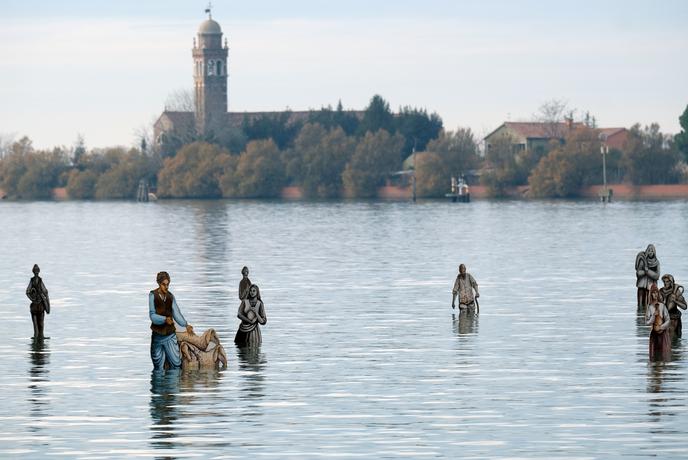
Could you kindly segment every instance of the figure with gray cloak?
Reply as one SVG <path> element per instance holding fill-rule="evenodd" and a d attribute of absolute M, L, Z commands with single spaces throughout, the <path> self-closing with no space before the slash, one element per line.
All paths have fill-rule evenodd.
<path fill-rule="evenodd" d="M 638 253 L 636 258 L 635 265 L 637 281 L 637 308 L 644 308 L 648 305 L 650 287 L 658 282 L 660 273 L 660 265 L 656 255 L 654 244 L 649 244 L 646 250 Z"/>
<path fill-rule="evenodd" d="M 259 325 L 265 325 L 267 321 L 264 305 L 261 299 L 259 287 L 254 284 L 249 288 L 247 297 L 241 301 L 238 311 L 237 317 L 241 320 L 241 323 L 235 337 L 235 344 L 240 347 L 257 347 L 261 345 L 262 341 L 262 337 Z"/>
<path fill-rule="evenodd" d="M 34 275 L 31 279 L 26 290 L 27 297 L 31 300 L 30 309 L 34 332 L 33 339 L 44 339 L 44 320 L 45 314 L 50 314 L 50 303 L 48 295 L 48 291 L 39 275 L 40 271 L 39 265 L 35 264 L 32 270 Z"/>
<path fill-rule="evenodd" d="M 468 308 L 474 308 L 476 304 L 476 300 L 480 295 L 478 289 L 478 285 L 473 276 L 466 272 L 466 268 L 464 264 L 459 265 L 459 271 L 452 290 L 452 308 L 455 309 L 455 301 L 458 296 L 460 310 Z"/>
<path fill-rule="evenodd" d="M 671 321 L 670 328 L 672 338 L 680 338 L 682 335 L 682 330 L 681 311 L 678 309 L 686 310 L 688 306 L 683 294 L 684 290 L 683 286 L 676 284 L 673 276 L 669 274 L 662 275 L 663 286 L 660 290 L 660 296 L 668 311 Z"/>

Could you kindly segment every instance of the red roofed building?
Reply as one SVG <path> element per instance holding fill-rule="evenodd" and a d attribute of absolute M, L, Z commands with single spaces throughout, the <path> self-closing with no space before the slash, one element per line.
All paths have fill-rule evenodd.
<path fill-rule="evenodd" d="M 525 150 L 544 152 L 548 150 L 550 142 L 554 140 L 563 143 L 567 134 L 572 130 L 585 126 L 583 123 L 567 122 L 505 122 L 484 138 L 487 153 L 496 144 L 507 140 L 511 145 L 513 154 Z M 606 142 L 610 149 L 616 149 L 623 150 L 629 131 L 625 128 L 599 128 L 600 135 L 606 137 Z"/>

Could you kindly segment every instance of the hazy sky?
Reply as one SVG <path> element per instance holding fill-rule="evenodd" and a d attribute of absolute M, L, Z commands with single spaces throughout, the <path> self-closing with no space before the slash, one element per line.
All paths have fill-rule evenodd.
<path fill-rule="evenodd" d="M 362 109 L 374 94 L 381 94 L 395 110 L 404 105 L 423 107 L 442 116 L 446 128 L 470 127 L 481 137 L 506 120 L 529 120 L 542 103 L 555 98 L 566 100 L 572 108 L 591 111 L 602 126 L 626 126 L 658 122 L 666 133 L 679 131 L 678 118 L 688 103 L 688 0 L 639 1 L 439 0 L 350 0 L 339 2 L 319 0 L 255 0 L 251 2 L 215 0 L 212 13 L 230 42 L 229 111 L 245 111 L 319 108 L 342 100 L 345 108 Z M 84 135 L 88 147 L 133 144 L 136 131 L 155 121 L 171 91 L 192 88 L 191 46 L 207 2 L 198 0 L 0 0 L 0 137 L 28 135 L 37 147 L 73 144 L 79 133 Z"/>

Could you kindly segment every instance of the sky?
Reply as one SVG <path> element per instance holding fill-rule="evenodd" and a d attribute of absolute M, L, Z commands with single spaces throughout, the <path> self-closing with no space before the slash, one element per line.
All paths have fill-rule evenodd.
<path fill-rule="evenodd" d="M 688 1 L 591 0 L 441 0 L 253 1 L 217 0 L 212 3 L 213 19 L 219 22 L 229 42 L 229 110 L 234 112 L 293 109 L 304 110 L 342 103 L 346 109 L 363 109 L 375 93 L 385 98 L 394 111 L 405 105 L 439 113 L 447 130 L 469 126 L 480 139 L 506 121 L 530 121 L 543 103 L 555 99 L 565 101 L 570 108 L 593 114 L 602 127 L 620 127 L 657 122 L 668 134 L 680 131 L 678 119 L 688 103 Z M 135 144 L 139 133 L 151 127 L 172 92 L 192 89 L 192 43 L 208 2 L 199 0 L 0 0 L 0 141 L 28 136 L 38 148 L 73 145 L 80 134 L 89 148 Z"/>

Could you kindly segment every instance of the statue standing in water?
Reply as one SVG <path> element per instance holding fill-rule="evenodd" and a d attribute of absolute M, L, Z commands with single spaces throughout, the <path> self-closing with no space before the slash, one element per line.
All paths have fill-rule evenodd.
<path fill-rule="evenodd" d="M 237 317 L 242 321 L 235 337 L 235 344 L 240 347 L 256 347 L 261 345 L 262 341 L 262 337 L 259 324 L 265 325 L 267 321 L 263 303 L 260 296 L 259 287 L 255 284 L 250 286 L 247 297 L 241 301 L 238 311 Z"/>
<path fill-rule="evenodd" d="M 478 285 L 473 276 L 466 272 L 466 268 L 464 264 L 459 265 L 459 273 L 456 278 L 452 292 L 452 308 L 455 309 L 455 300 L 458 294 L 459 302 L 459 309 L 472 308 L 475 306 L 475 299 L 479 298 Z M 475 296 L 473 293 L 475 290 Z"/>
<path fill-rule="evenodd" d="M 669 361 L 671 356 L 671 340 L 669 328 L 671 322 L 668 310 L 665 305 L 661 302 L 659 291 L 656 285 L 652 285 L 650 289 L 649 301 L 646 312 L 645 319 L 646 324 L 652 327 L 649 339 L 649 354 L 650 360 Z"/>
<path fill-rule="evenodd" d="M 244 266 L 241 271 L 242 275 L 242 279 L 239 284 L 239 299 L 244 300 L 248 296 L 248 292 L 251 285 L 251 281 L 248 277 L 249 271 L 248 267 Z"/>
<path fill-rule="evenodd" d="M 187 323 L 178 306 L 174 295 L 169 291 L 170 277 L 167 272 L 163 271 L 157 274 L 156 281 L 160 287 L 149 292 L 149 316 L 152 322 L 150 327 L 152 331 L 150 353 L 155 370 L 162 370 L 166 368 L 180 368 L 183 364 L 177 339 L 175 322 L 186 329 L 187 334 L 193 334 L 193 327 Z"/>
<path fill-rule="evenodd" d="M 680 309 L 686 310 L 688 305 L 683 295 L 684 290 L 683 286 L 676 284 L 673 276 L 669 274 L 662 275 L 663 286 L 660 290 L 661 297 L 663 302 L 667 308 L 671 321 L 670 330 L 673 338 L 676 337 L 680 338 L 682 335 L 682 325 Z"/>
<path fill-rule="evenodd" d="M 48 291 L 39 275 L 40 271 L 39 265 L 35 264 L 32 270 L 34 275 L 31 279 L 26 290 L 27 297 L 31 300 L 30 309 L 34 332 L 33 339 L 44 339 L 44 315 L 50 313 L 50 304 L 48 295 Z"/>
<path fill-rule="evenodd" d="M 660 269 L 659 261 L 656 257 L 655 245 L 649 244 L 646 250 L 638 253 L 635 264 L 637 281 L 636 285 L 638 289 L 637 294 L 637 304 L 638 308 L 643 308 L 648 304 L 649 292 L 650 286 L 657 283 L 659 279 Z"/>

